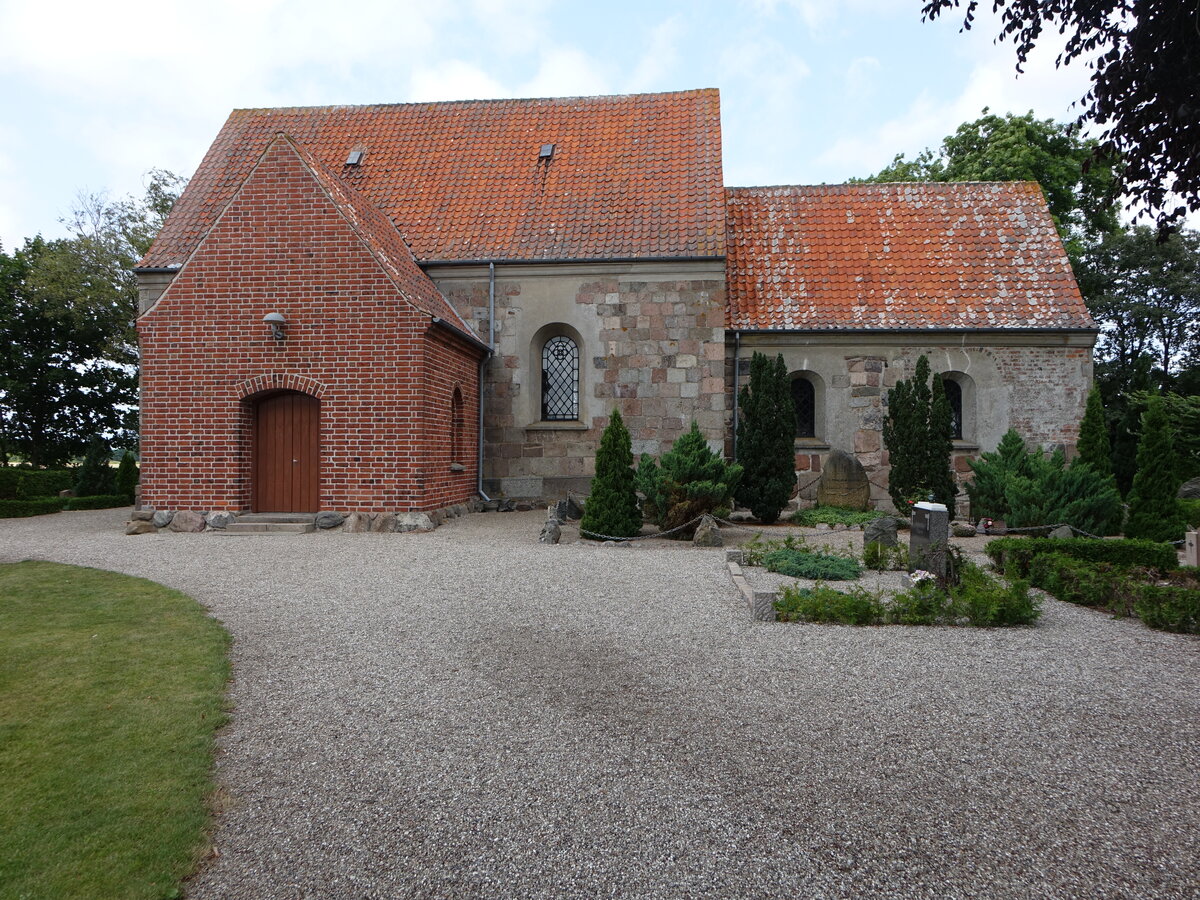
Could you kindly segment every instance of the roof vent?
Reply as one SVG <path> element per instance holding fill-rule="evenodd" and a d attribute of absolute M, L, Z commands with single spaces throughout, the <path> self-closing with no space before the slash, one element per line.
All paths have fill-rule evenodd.
<path fill-rule="evenodd" d="M 364 151 L 360 150 L 351 150 L 344 164 L 347 166 L 356 166 L 360 164 L 364 155 Z"/>
<path fill-rule="evenodd" d="M 549 160 L 553 157 L 555 146 L 553 143 L 542 144 L 539 153 L 539 160 Z"/>

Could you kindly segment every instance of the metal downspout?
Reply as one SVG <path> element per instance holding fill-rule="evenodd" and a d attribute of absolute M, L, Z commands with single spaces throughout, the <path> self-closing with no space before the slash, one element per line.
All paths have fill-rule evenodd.
<path fill-rule="evenodd" d="M 737 438 L 739 411 L 738 398 L 740 355 L 740 345 L 741 331 L 735 331 L 735 350 L 733 364 L 733 414 L 732 418 L 733 436 L 732 444 L 733 448 L 733 461 L 737 462 Z"/>
<path fill-rule="evenodd" d="M 484 502 L 492 500 L 483 490 L 484 440 L 484 378 L 487 365 L 495 352 L 495 271 L 494 262 L 489 262 L 489 310 L 488 343 L 489 353 L 480 361 L 478 383 L 477 470 L 477 493 Z"/>

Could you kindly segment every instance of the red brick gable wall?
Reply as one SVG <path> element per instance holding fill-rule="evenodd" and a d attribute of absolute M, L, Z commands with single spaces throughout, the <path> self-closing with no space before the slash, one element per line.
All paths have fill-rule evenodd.
<path fill-rule="evenodd" d="M 426 510 L 463 502 L 475 494 L 476 462 L 473 450 L 461 461 L 463 472 L 450 471 L 453 388 L 460 388 L 464 410 L 461 439 L 470 449 L 475 447 L 478 351 L 408 303 L 292 148 L 283 140 L 270 147 L 160 300 L 138 320 L 142 351 L 142 497 L 145 504 L 159 509 L 242 510 L 250 509 L 253 401 L 265 391 L 292 388 L 320 398 L 320 508 L 342 511 Z M 275 341 L 261 319 L 268 312 L 281 312 L 288 322 L 286 341 Z"/>

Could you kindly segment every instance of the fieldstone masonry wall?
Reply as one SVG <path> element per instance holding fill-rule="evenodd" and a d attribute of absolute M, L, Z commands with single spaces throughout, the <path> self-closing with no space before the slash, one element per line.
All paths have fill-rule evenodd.
<path fill-rule="evenodd" d="M 594 454 L 613 407 L 619 408 L 631 435 L 634 454 L 662 454 L 695 421 L 716 450 L 723 446 L 729 406 L 724 377 L 724 274 L 719 262 L 660 266 L 645 264 L 582 267 L 498 266 L 495 288 L 496 357 L 489 362 L 485 376 L 485 491 L 501 497 L 562 497 L 569 491 L 587 492 L 594 469 Z M 541 346 L 555 334 L 566 334 L 580 346 L 580 419 L 570 422 L 544 422 L 540 418 Z M 476 323 L 476 334 L 488 338 L 488 283 L 485 269 L 464 267 L 459 271 L 433 270 L 429 274 L 464 317 Z"/>
<path fill-rule="evenodd" d="M 973 345 L 944 342 L 902 346 L 905 335 L 871 336 L 871 344 L 852 335 L 760 335 L 742 337 L 739 384 L 745 384 L 753 351 L 783 354 L 791 374 L 814 374 L 825 389 L 817 395 L 819 432 L 815 438 L 796 440 L 796 467 L 802 497 L 814 498 L 824 460 L 837 448 L 853 453 L 867 470 L 874 505 L 891 509 L 886 487 L 891 460 L 881 438 L 889 388 L 913 373 L 918 356 L 926 354 L 935 373 L 950 373 L 963 387 L 964 437 L 955 443 L 954 468 L 960 486 L 970 478 L 969 460 L 994 449 L 1009 426 L 1016 429 L 1028 443 L 1050 449 L 1061 445 L 1072 455 L 1092 376 L 1090 333 L 1019 335 L 1013 333 L 977 336 Z M 967 513 L 965 492 L 959 496 L 959 516 Z"/>

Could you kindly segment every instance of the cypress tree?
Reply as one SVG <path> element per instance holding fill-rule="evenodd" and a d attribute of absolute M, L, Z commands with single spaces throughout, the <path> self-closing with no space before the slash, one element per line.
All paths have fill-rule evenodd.
<path fill-rule="evenodd" d="M 81 497 L 106 494 L 111 491 L 113 478 L 109 464 L 111 451 L 106 441 L 97 435 L 90 440 L 74 489 L 76 495 Z"/>
<path fill-rule="evenodd" d="M 749 386 L 743 388 L 739 395 L 738 460 L 744 471 L 737 492 L 737 500 L 765 525 L 775 522 L 790 498 L 795 484 L 794 441 L 796 424 L 786 365 L 781 354 L 773 362 L 764 354 L 754 352 L 751 362 Z"/>
<path fill-rule="evenodd" d="M 1125 530 L 1126 537 L 1163 541 L 1172 541 L 1182 538 L 1188 527 L 1183 509 L 1176 495 L 1179 487 L 1178 462 L 1174 448 L 1172 431 L 1161 398 L 1152 397 L 1141 420 L 1141 436 L 1136 457 L 1137 469 L 1129 496 L 1129 507 Z"/>
<path fill-rule="evenodd" d="M 1085 414 L 1081 423 L 1079 439 L 1077 444 L 1078 462 L 1086 463 L 1102 475 L 1109 475 L 1113 474 L 1111 449 L 1101 396 L 1098 388 L 1093 386 L 1088 396 Z"/>
<path fill-rule="evenodd" d="M 928 426 L 927 448 L 925 468 L 925 479 L 936 502 L 946 505 L 952 516 L 954 512 L 957 487 L 951 467 L 953 448 L 953 429 L 952 414 L 941 374 L 933 378 Z"/>
<path fill-rule="evenodd" d="M 930 368 L 926 356 L 918 357 L 913 378 L 899 381 L 888 393 L 888 411 L 883 426 L 883 441 L 888 450 L 891 469 L 889 475 L 889 494 L 897 510 L 903 513 L 908 511 L 910 500 L 924 500 L 929 490 L 925 474 L 928 468 L 929 409 L 931 401 L 931 391 L 928 385 Z"/>
<path fill-rule="evenodd" d="M 115 489 L 116 494 L 123 496 L 131 503 L 134 501 L 135 491 L 139 476 L 138 466 L 132 452 L 127 450 L 122 457 L 116 476 Z"/>
<path fill-rule="evenodd" d="M 614 409 L 609 423 L 603 433 L 596 457 L 596 470 L 580 524 L 581 531 L 617 537 L 631 537 L 639 534 L 642 524 L 642 517 L 638 507 L 630 437 L 618 409 Z"/>

